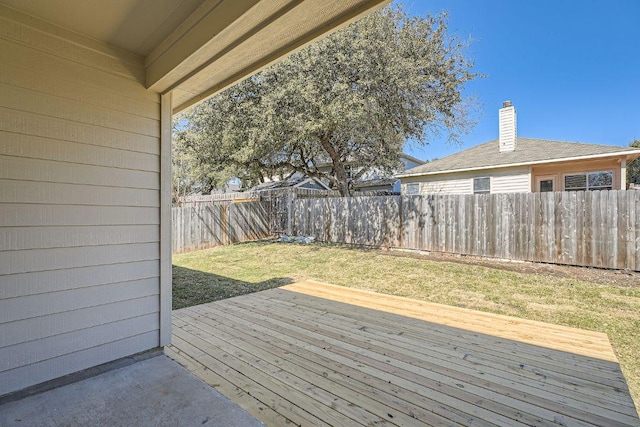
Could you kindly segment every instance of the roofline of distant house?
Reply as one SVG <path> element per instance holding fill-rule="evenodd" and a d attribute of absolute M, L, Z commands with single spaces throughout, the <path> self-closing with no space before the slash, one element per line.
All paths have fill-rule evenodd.
<path fill-rule="evenodd" d="M 394 177 L 389 178 L 377 178 L 359 182 L 355 182 L 354 187 L 359 188 L 393 185 L 398 179 Z"/>
<path fill-rule="evenodd" d="M 399 157 L 401 159 L 405 158 L 404 159 L 412 161 L 421 165 L 426 164 L 427 162 L 418 158 L 405 153 L 406 152 L 402 152 Z M 332 167 L 333 166 L 332 162 L 329 162 L 325 163 L 319 163 L 318 168 Z M 357 162 L 347 161 L 346 160 L 345 165 L 353 165 L 358 166 L 362 165 L 362 162 Z"/>
<path fill-rule="evenodd" d="M 400 156 L 402 158 L 412 161 L 416 163 L 424 164 L 427 163 L 427 162 L 418 158 L 402 152 Z"/>
<path fill-rule="evenodd" d="M 320 178 L 312 177 L 306 177 L 308 178 L 302 180 L 298 183 L 295 184 L 294 187 L 300 186 L 308 182 L 313 181 L 325 188 L 325 190 L 329 191 L 332 189 L 324 183 Z"/>
<path fill-rule="evenodd" d="M 409 174 L 403 173 L 395 175 L 396 178 L 406 178 L 419 176 L 434 175 L 448 174 L 452 173 L 465 172 L 480 170 L 499 169 L 512 167 L 536 165 L 578 160 L 586 160 L 598 158 L 635 155 L 640 155 L 640 149 L 636 150 L 632 150 L 598 154 L 551 159 L 538 161 L 534 161 L 496 165 L 477 167 L 428 172 L 418 172 Z"/>

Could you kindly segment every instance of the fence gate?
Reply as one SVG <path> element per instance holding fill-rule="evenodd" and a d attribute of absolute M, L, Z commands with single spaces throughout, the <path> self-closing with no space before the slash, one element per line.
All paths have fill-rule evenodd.
<path fill-rule="evenodd" d="M 273 235 L 290 234 L 289 225 L 290 206 L 292 199 L 292 193 L 288 191 L 274 191 L 270 192 L 266 192 L 262 196 L 262 200 L 269 201 L 270 203 L 270 212 L 269 219 L 270 233 Z"/>

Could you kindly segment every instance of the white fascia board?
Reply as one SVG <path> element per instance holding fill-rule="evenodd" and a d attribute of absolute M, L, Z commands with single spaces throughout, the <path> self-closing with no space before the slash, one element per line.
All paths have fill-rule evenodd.
<path fill-rule="evenodd" d="M 530 166 L 564 162 L 568 161 L 585 160 L 623 156 L 627 157 L 631 155 L 635 156 L 640 154 L 640 150 L 631 150 L 627 151 L 602 154 L 590 155 L 569 157 L 539 161 L 522 162 L 499 165 L 492 165 L 488 166 L 467 168 L 429 172 L 423 172 L 408 174 L 398 174 L 394 177 L 400 178 L 404 178 L 447 174 L 482 170 L 499 169 L 523 166 Z"/>
<path fill-rule="evenodd" d="M 423 160 L 421 160 L 416 157 L 410 155 L 403 152 L 400 156 L 400 159 L 403 159 L 411 161 L 415 163 L 421 164 L 425 164 L 426 162 Z"/>
<path fill-rule="evenodd" d="M 309 177 L 305 179 L 294 185 L 295 188 L 299 188 L 303 185 L 312 181 L 322 186 L 325 190 L 329 191 L 332 190 L 319 179 L 314 177 Z"/>

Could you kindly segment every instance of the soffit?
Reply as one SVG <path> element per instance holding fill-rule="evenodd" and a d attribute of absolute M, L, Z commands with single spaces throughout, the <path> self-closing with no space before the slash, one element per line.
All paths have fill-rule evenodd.
<path fill-rule="evenodd" d="M 205 1 L 203 0 L 0 0 L 0 3 L 27 14 L 83 35 L 140 55 L 145 57 L 157 46 Z"/>
<path fill-rule="evenodd" d="M 385 4 L 391 0 L 0 0 L 1 4 L 59 27 L 135 54 L 140 58 L 144 58 L 146 87 L 153 91 L 161 93 L 173 92 L 174 112 L 180 111 L 220 91 L 311 42 Z"/>

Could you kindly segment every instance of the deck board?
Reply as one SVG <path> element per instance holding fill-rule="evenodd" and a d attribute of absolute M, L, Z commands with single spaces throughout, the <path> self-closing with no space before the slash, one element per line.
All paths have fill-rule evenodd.
<path fill-rule="evenodd" d="M 426 348 L 411 343 L 414 338 L 387 332 L 385 336 L 383 329 L 377 329 L 368 322 L 363 322 L 358 331 L 361 339 L 350 331 L 339 326 L 347 323 L 347 318 L 335 318 L 328 313 L 319 317 L 318 313 L 311 313 L 312 309 L 307 306 L 302 319 L 299 315 L 291 319 L 297 325 L 310 325 L 304 321 L 308 319 L 318 322 L 326 335 L 337 339 L 348 338 L 350 342 L 377 353 L 389 355 L 417 366 L 424 366 L 433 370 L 456 371 L 470 377 L 470 382 L 480 372 L 485 380 L 489 378 L 497 385 L 503 384 L 539 397 L 549 398 L 553 401 L 572 399 L 577 407 L 587 411 L 591 405 L 596 404 L 605 410 L 614 406 L 623 411 L 627 408 L 610 399 L 606 401 L 606 390 L 584 396 L 567 388 L 576 384 L 576 379 L 559 371 L 550 376 L 537 368 L 533 373 L 518 366 L 508 366 L 504 363 L 497 364 L 490 358 L 485 357 L 481 359 L 457 348 L 452 351 L 441 351 L 447 346 L 447 342 L 441 342 L 440 346 Z M 274 305 L 258 297 L 254 300 L 265 309 L 272 309 Z M 472 362 L 473 368 L 457 364 L 455 360 L 461 358 Z M 541 383 L 530 381 L 537 378 L 541 375 L 546 375 L 546 381 Z M 583 391 L 590 391 L 596 384 L 589 381 Z M 317 330 L 311 326 L 307 326 L 312 330 Z M 518 373 L 509 372 L 517 369 Z M 458 379 L 464 380 L 458 375 Z"/>
<path fill-rule="evenodd" d="M 257 293 L 174 311 L 174 341 L 166 353 L 268 425 L 421 425 L 504 425 L 640 426 L 637 414 L 613 351 L 605 334 L 469 310 L 308 281 Z"/>

